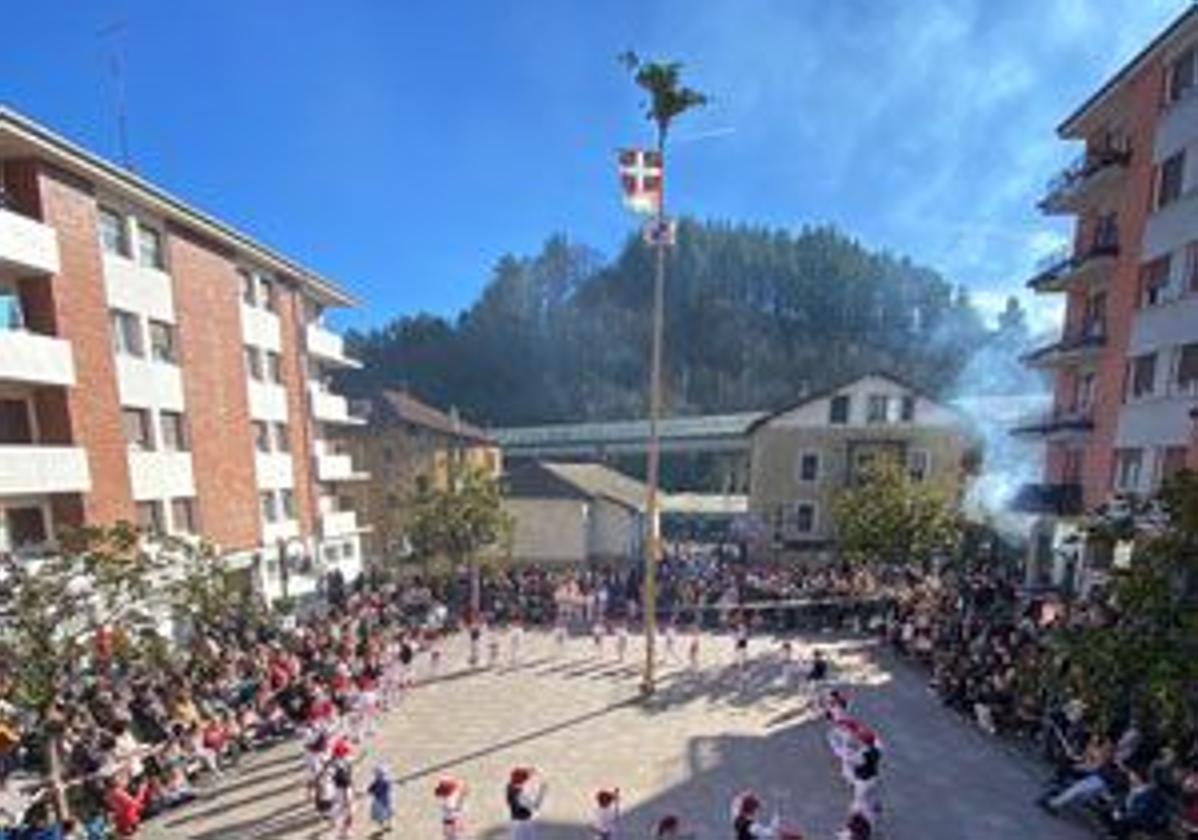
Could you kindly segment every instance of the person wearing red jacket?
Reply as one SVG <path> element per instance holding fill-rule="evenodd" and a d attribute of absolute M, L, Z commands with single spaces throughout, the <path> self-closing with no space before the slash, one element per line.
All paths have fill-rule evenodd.
<path fill-rule="evenodd" d="M 105 803 L 111 815 L 113 824 L 119 837 L 131 837 L 136 836 L 149 795 L 149 789 L 145 782 L 141 784 L 135 792 L 129 792 L 127 773 L 116 773 L 108 777 L 105 795 Z"/>

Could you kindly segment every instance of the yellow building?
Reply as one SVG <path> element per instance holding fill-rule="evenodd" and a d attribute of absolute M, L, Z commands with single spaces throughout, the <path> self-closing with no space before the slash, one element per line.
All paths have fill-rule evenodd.
<path fill-rule="evenodd" d="M 822 561 L 835 557 L 836 526 L 831 512 L 836 495 L 859 478 L 863 470 L 879 458 L 894 458 L 905 464 L 914 480 L 947 483 L 960 492 L 966 478 L 966 460 L 973 447 L 968 420 L 957 410 L 936 402 L 907 385 L 888 376 L 877 374 L 863 377 L 763 417 L 751 427 L 751 486 L 748 509 L 764 527 L 765 542 L 757 548 L 781 557 Z"/>
<path fill-rule="evenodd" d="M 346 486 L 347 501 L 371 529 L 364 541 L 367 558 L 379 558 L 401 555 L 408 550 L 406 531 L 414 497 L 424 486 L 446 487 L 452 463 L 479 469 L 497 477 L 503 468 L 500 447 L 484 430 L 461 419 L 455 410 L 446 413 L 423 402 L 407 392 L 386 391 L 366 403 L 367 424 L 348 431 L 343 438 L 345 446 L 355 463 L 370 464 L 370 479 Z"/>

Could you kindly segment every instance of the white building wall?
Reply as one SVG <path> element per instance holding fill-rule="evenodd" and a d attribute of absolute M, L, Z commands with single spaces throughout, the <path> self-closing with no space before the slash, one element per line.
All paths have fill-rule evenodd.
<path fill-rule="evenodd" d="M 581 563 L 586 560 L 588 549 L 588 503 L 579 500 L 509 498 L 504 500 L 504 508 L 514 519 L 512 554 L 513 561 L 531 563 Z"/>

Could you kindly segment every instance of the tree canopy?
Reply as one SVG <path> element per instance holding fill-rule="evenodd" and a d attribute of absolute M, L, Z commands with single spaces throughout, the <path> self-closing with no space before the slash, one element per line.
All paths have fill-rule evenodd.
<path fill-rule="evenodd" d="M 995 338 L 966 294 L 935 272 L 890 253 L 871 251 L 833 227 L 810 227 L 793 234 L 782 230 L 683 219 L 667 270 L 664 399 L 666 415 L 769 409 L 794 400 L 803 389 L 818 389 L 876 369 L 901 376 L 935 394 L 951 387 L 973 351 Z M 632 235 L 614 259 L 606 261 L 595 251 L 560 234 L 550 237 L 537 255 L 501 257 L 477 302 L 453 320 L 425 314 L 401 317 L 375 330 L 349 333 L 350 347 L 364 361 L 364 369 L 346 372 L 341 385 L 353 396 L 368 396 L 382 388 L 406 386 L 431 402 L 456 406 L 479 422 L 500 425 L 630 418 L 644 415 L 651 322 L 652 250 Z M 1017 303 L 1004 316 L 1004 335 L 1022 329 Z"/>

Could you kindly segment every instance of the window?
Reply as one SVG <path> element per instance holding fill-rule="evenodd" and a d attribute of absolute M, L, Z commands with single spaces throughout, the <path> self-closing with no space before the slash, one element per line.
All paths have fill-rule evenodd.
<path fill-rule="evenodd" d="M 245 346 L 245 352 L 246 364 L 248 373 L 251 378 L 257 381 L 263 381 L 263 370 L 261 354 L 257 347 L 251 346 Z"/>
<path fill-rule="evenodd" d="M 48 536 L 48 530 L 42 508 L 35 506 L 28 507 L 10 507 L 5 512 L 9 544 L 14 549 L 41 545 L 47 542 Z"/>
<path fill-rule="evenodd" d="M 1167 73 L 1167 103 L 1174 103 L 1181 99 L 1193 88 L 1195 80 L 1195 50 L 1191 47 L 1183 52 L 1169 65 Z"/>
<path fill-rule="evenodd" d="M 856 453 L 854 461 L 854 482 L 861 482 L 869 478 L 869 473 L 873 468 L 876 461 L 876 453 L 871 451 L 862 451 Z"/>
<path fill-rule="evenodd" d="M 1140 291 L 1139 302 L 1141 308 L 1158 305 L 1165 302 L 1166 295 L 1169 283 L 1170 265 L 1170 256 L 1166 255 L 1144 265 L 1140 272 Z"/>
<path fill-rule="evenodd" d="M 178 498 L 171 501 L 171 510 L 172 528 L 175 533 L 188 534 L 198 534 L 195 500 L 191 498 Z"/>
<path fill-rule="evenodd" d="M 290 452 L 289 426 L 285 423 L 277 423 L 275 426 L 275 450 L 282 453 Z"/>
<path fill-rule="evenodd" d="M 104 252 L 121 256 L 128 257 L 130 253 L 127 229 L 124 217 L 115 210 L 101 206 L 98 212 L 98 227 L 101 247 Z"/>
<path fill-rule="evenodd" d="M 1093 407 L 1097 377 L 1095 372 L 1090 371 L 1079 374 L 1075 382 L 1074 405 L 1074 410 L 1078 412 L 1086 412 Z"/>
<path fill-rule="evenodd" d="M 1191 242 L 1186 246 L 1185 274 L 1181 286 L 1185 293 L 1190 294 L 1198 294 L 1198 242 Z"/>
<path fill-rule="evenodd" d="M 241 280 L 241 294 L 243 303 L 249 306 L 256 306 L 255 282 L 254 275 L 246 269 L 237 269 Z"/>
<path fill-rule="evenodd" d="M 1080 337 L 1100 337 L 1105 335 L 1105 320 L 1107 297 L 1105 292 L 1096 292 L 1086 299 L 1081 328 Z"/>
<path fill-rule="evenodd" d="M 157 269 L 163 269 L 165 265 L 162 242 L 162 234 L 157 230 L 144 224 L 138 223 L 138 253 L 140 265 Z"/>
<path fill-rule="evenodd" d="M 1062 483 L 1071 484 L 1075 484 L 1080 483 L 1082 474 L 1082 468 L 1084 460 L 1084 450 L 1075 448 L 1071 448 L 1066 450 L 1064 454 L 1061 477 Z"/>
<path fill-rule="evenodd" d="M 1184 183 L 1185 153 L 1184 149 L 1160 164 L 1158 175 L 1156 209 L 1164 208 L 1181 197 Z"/>
<path fill-rule="evenodd" d="M 1114 481 L 1114 489 L 1119 491 L 1130 492 L 1136 491 L 1139 485 L 1142 457 L 1142 452 L 1139 448 L 1116 449 L 1114 466 L 1115 470 Z"/>
<path fill-rule="evenodd" d="M 399 507 L 399 498 L 396 493 L 388 492 L 385 497 L 386 506 L 390 509 L 395 509 Z"/>
<path fill-rule="evenodd" d="M 173 364 L 177 364 L 175 327 L 171 324 L 163 322 L 151 320 L 149 326 L 151 357 L 156 361 Z"/>
<path fill-rule="evenodd" d="M 293 491 L 290 489 L 284 489 L 280 491 L 280 500 L 283 518 L 289 520 L 294 520 L 296 516 L 295 500 Z"/>
<path fill-rule="evenodd" d="M 910 479 L 915 482 L 920 483 L 926 481 L 930 473 L 931 456 L 929 451 L 925 450 L 916 449 L 908 452 L 907 457 L 907 469 Z"/>
<path fill-rule="evenodd" d="M 337 563 L 339 560 L 339 546 L 336 544 L 331 544 L 326 546 L 324 550 L 326 561 L 330 563 Z"/>
<path fill-rule="evenodd" d="M 19 295 L 16 289 L 0 286 L 0 330 L 22 330 L 25 325 L 23 313 Z"/>
<path fill-rule="evenodd" d="M 138 527 L 145 532 L 155 536 L 162 535 L 165 531 L 163 516 L 163 508 L 160 501 L 144 501 L 136 503 L 136 514 Z"/>
<path fill-rule="evenodd" d="M 34 442 L 33 425 L 31 421 L 30 408 L 26 400 L 11 398 L 0 398 L 0 444 L 30 444 Z"/>
<path fill-rule="evenodd" d="M 888 419 L 889 407 L 889 398 L 885 395 L 875 395 L 868 396 L 866 421 L 870 424 L 879 424 L 886 423 Z"/>
<path fill-rule="evenodd" d="M 273 523 L 277 521 L 278 515 L 273 492 L 267 491 L 260 492 L 260 503 L 263 520 L 268 523 Z"/>
<path fill-rule="evenodd" d="M 382 449 L 382 455 L 384 463 L 392 463 L 395 458 L 395 453 L 393 448 L 389 445 L 385 445 Z"/>
<path fill-rule="evenodd" d="M 1191 343 L 1178 348 L 1176 379 L 1177 390 L 1182 393 L 1190 395 L 1198 395 L 1198 343 Z"/>
<path fill-rule="evenodd" d="M 820 459 L 819 454 L 814 452 L 805 452 L 800 453 L 798 475 L 800 482 L 815 482 L 818 478 Z"/>
<path fill-rule="evenodd" d="M 122 425 L 127 443 L 130 447 L 146 451 L 155 450 L 150 411 L 146 409 L 122 407 Z"/>
<path fill-rule="evenodd" d="M 143 337 L 139 318 L 134 314 L 120 310 L 111 310 L 111 319 L 114 349 L 117 354 L 138 357 L 145 356 Z"/>
<path fill-rule="evenodd" d="M 1091 252 L 1099 254 L 1117 251 L 1119 240 L 1118 215 L 1115 211 L 1099 215 L 1095 220 L 1091 243 Z"/>
<path fill-rule="evenodd" d="M 342 545 L 343 559 L 346 561 L 352 561 L 355 556 L 355 545 L 351 542 L 347 542 Z"/>
<path fill-rule="evenodd" d="M 1151 396 L 1154 391 L 1156 364 L 1156 352 L 1132 358 L 1129 367 L 1130 378 L 1129 399 L 1139 399 Z"/>
<path fill-rule="evenodd" d="M 282 384 L 281 364 L 281 358 L 279 354 L 269 350 L 264 352 L 266 376 L 268 382 L 278 384 Z"/>
<path fill-rule="evenodd" d="M 265 422 L 261 421 L 253 421 L 253 429 L 255 441 L 255 446 L 258 452 L 267 453 L 271 452 L 271 438 L 269 425 Z"/>
<path fill-rule="evenodd" d="M 273 313 L 276 309 L 275 296 L 275 286 L 272 280 L 262 277 L 259 280 L 259 298 L 262 308 Z"/>
<path fill-rule="evenodd" d="M 903 395 L 901 403 L 901 411 L 900 416 L 902 422 L 913 422 L 915 417 L 916 399 L 913 395 Z"/>
<path fill-rule="evenodd" d="M 815 529 L 816 510 L 813 502 L 800 502 L 793 505 L 791 529 L 796 534 L 811 534 Z"/>
<path fill-rule="evenodd" d="M 1187 454 L 1187 446 L 1170 446 L 1159 449 L 1159 480 L 1162 485 L 1171 479 L 1186 468 Z"/>
<path fill-rule="evenodd" d="M 160 419 L 162 446 L 165 451 L 176 451 L 183 452 L 189 450 L 189 443 L 185 421 L 183 414 L 172 411 L 161 411 Z"/>
<path fill-rule="evenodd" d="M 846 424 L 849 422 L 850 406 L 850 396 L 846 395 L 839 395 L 832 398 L 830 402 L 830 415 L 829 419 L 831 424 Z"/>

